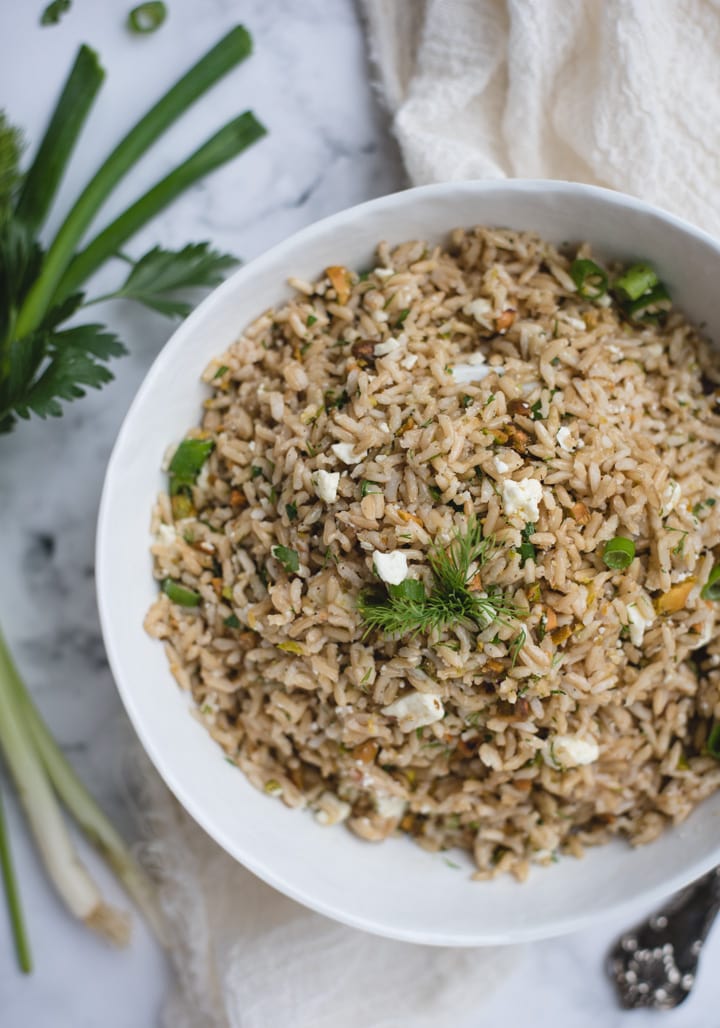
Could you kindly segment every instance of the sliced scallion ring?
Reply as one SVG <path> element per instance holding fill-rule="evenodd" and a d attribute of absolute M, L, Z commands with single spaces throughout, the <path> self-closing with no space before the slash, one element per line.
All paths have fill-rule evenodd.
<path fill-rule="evenodd" d="M 650 265 L 641 262 L 631 266 L 615 281 L 614 288 L 622 294 L 625 299 L 635 301 L 659 284 L 658 275 Z"/>
<path fill-rule="evenodd" d="M 575 259 L 570 266 L 570 275 L 577 288 L 578 294 L 584 298 L 591 299 L 598 299 L 608 291 L 608 275 L 602 268 L 593 261 L 588 259 Z"/>
<path fill-rule="evenodd" d="M 635 556 L 635 545 L 633 541 L 625 537 L 617 536 L 606 542 L 602 554 L 602 558 L 607 567 L 613 570 L 623 570 L 629 567 Z"/>
<path fill-rule="evenodd" d="M 133 33 L 146 34 L 156 31 L 165 22 L 167 15 L 167 8 L 163 0 L 150 0 L 132 9 L 129 13 L 127 25 Z"/>
<path fill-rule="evenodd" d="M 647 320 L 654 318 L 670 309 L 671 305 L 671 298 L 666 288 L 662 283 L 658 284 L 637 299 L 627 304 L 624 308 L 629 316 L 635 320 Z"/>
<path fill-rule="evenodd" d="M 162 590 L 172 602 L 185 607 L 194 607 L 199 605 L 201 599 L 200 594 L 167 577 L 162 584 Z"/>
<path fill-rule="evenodd" d="M 720 600 L 720 564 L 716 564 L 711 571 L 706 583 L 701 592 L 701 598 L 707 600 L 716 601 Z"/>

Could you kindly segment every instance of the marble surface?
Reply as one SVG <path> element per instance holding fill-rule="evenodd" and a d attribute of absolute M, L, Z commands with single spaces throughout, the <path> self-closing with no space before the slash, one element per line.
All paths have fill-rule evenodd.
<path fill-rule="evenodd" d="M 130 37 L 123 25 L 131 0 L 77 1 L 59 27 L 39 28 L 40 1 L 0 3 L 0 95 L 13 120 L 26 128 L 28 140 L 37 139 L 49 106 L 81 40 L 97 48 L 109 75 L 58 199 L 59 212 L 121 133 L 161 90 L 238 19 L 248 25 L 256 41 L 256 54 L 188 115 L 144 161 L 105 212 L 111 215 L 224 121 L 251 106 L 271 130 L 268 139 L 175 204 L 131 244 L 135 254 L 159 241 L 171 246 L 205 238 L 248 259 L 321 216 L 405 185 L 401 163 L 369 84 L 362 32 L 352 0 L 171 0 L 169 20 L 156 36 Z M 120 305 L 97 309 L 130 346 L 131 356 L 118 363 L 112 387 L 74 406 L 60 422 L 24 424 L 11 440 L 0 440 L 0 489 L 4 552 L 0 615 L 20 665 L 52 727 L 81 774 L 116 820 L 131 832 L 131 820 L 122 786 L 122 755 L 130 732 L 110 677 L 99 632 L 93 585 L 94 525 L 105 464 L 125 410 L 170 327 L 159 317 Z M 9 815 L 36 963 L 36 974 L 26 979 L 15 971 L 4 913 L 0 914 L 0 1023 L 3 1028 L 147 1028 L 156 1025 L 170 972 L 164 958 L 140 924 L 128 951 L 112 952 L 68 919 L 46 881 L 11 796 Z M 697 990 L 683 1008 L 670 1014 L 621 1013 L 601 971 L 604 952 L 623 925 L 612 919 L 585 933 L 527 947 L 518 952 L 515 971 L 460 1028 L 532 1022 L 535 1028 L 643 1028 L 662 1023 L 671 1028 L 704 1028 L 715 1023 L 719 990 L 713 967 L 720 959 L 720 930 L 710 940 Z M 116 886 L 91 854 L 88 858 L 110 895 L 121 900 Z M 117 269 L 107 269 L 95 284 L 99 293 L 112 282 Z"/>

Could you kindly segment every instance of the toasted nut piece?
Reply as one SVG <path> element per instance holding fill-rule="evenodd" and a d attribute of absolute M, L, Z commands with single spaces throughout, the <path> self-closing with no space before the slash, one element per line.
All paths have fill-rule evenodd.
<path fill-rule="evenodd" d="M 499 660 L 493 658 L 489 658 L 485 664 L 485 668 L 492 672 L 497 673 L 501 673 L 504 669 L 504 664 Z"/>
<path fill-rule="evenodd" d="M 419 527 L 423 527 L 423 523 L 419 516 L 410 512 L 401 509 L 397 510 L 398 517 L 406 523 L 411 522 L 416 523 Z"/>
<path fill-rule="evenodd" d="M 233 489 L 230 494 L 230 502 L 233 507 L 242 507 L 247 505 L 248 501 L 244 493 L 237 489 Z"/>
<path fill-rule="evenodd" d="M 531 790 L 533 782 L 532 779 L 521 779 L 514 781 L 513 786 L 517 790 L 525 792 L 529 792 Z"/>
<path fill-rule="evenodd" d="M 497 332 L 501 334 L 507 331 L 508 328 L 512 326 L 516 318 L 516 313 L 514 309 L 508 308 L 495 318 L 495 328 Z"/>
<path fill-rule="evenodd" d="M 468 591 L 472 592 L 476 592 L 482 590 L 482 578 L 480 572 L 477 572 L 469 581 L 467 584 Z"/>
<path fill-rule="evenodd" d="M 518 719 L 523 720 L 530 714 L 530 705 L 528 700 L 524 697 L 518 697 L 515 704 L 514 711 L 515 714 Z"/>
<path fill-rule="evenodd" d="M 586 505 L 581 502 L 577 502 L 572 506 L 571 511 L 573 517 L 580 525 L 586 525 L 590 522 L 591 516 L 590 512 Z"/>
<path fill-rule="evenodd" d="M 696 579 L 692 576 L 674 585 L 665 593 L 655 600 L 655 606 L 657 613 L 661 615 L 669 615 L 677 612 L 684 608 L 690 593 L 695 585 Z"/>
<path fill-rule="evenodd" d="M 361 761 L 366 764 L 373 763 L 379 750 L 379 744 L 372 739 L 368 739 L 354 748 L 352 752 L 353 759 Z"/>
<path fill-rule="evenodd" d="M 351 352 L 361 365 L 374 364 L 375 360 L 375 341 L 368 339 L 362 339 L 353 343 L 351 347 Z"/>
<path fill-rule="evenodd" d="M 218 577 L 212 577 L 211 580 L 211 584 L 217 596 L 220 597 L 222 593 L 223 586 L 223 582 L 222 578 Z"/>
<path fill-rule="evenodd" d="M 565 625 L 551 632 L 551 638 L 554 644 L 560 645 L 566 641 L 573 633 L 573 629 L 571 625 Z"/>
<path fill-rule="evenodd" d="M 510 425 L 507 429 L 507 439 L 508 445 L 520 454 L 524 454 L 527 450 L 530 437 L 528 433 L 514 425 Z"/>
<path fill-rule="evenodd" d="M 521 399 L 513 399 L 509 401 L 507 409 L 512 416 L 517 415 L 530 416 L 531 412 L 531 406 L 525 401 Z"/>
<path fill-rule="evenodd" d="M 556 613 L 553 609 L 548 607 L 549 608 L 545 608 L 545 626 L 547 631 L 550 632 L 557 628 L 558 621 Z"/>
<path fill-rule="evenodd" d="M 350 295 L 351 289 L 351 285 L 350 274 L 347 268 L 343 266 L 331 266 L 324 269 L 326 274 L 336 292 L 338 301 L 341 305 L 345 305 Z"/>
<path fill-rule="evenodd" d="M 417 426 L 412 416 L 409 416 L 400 426 L 397 432 L 397 436 L 401 436 L 406 432 Z"/>

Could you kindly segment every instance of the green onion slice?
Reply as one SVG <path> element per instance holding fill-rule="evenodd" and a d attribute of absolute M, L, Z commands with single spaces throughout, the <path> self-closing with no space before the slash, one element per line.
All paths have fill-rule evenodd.
<path fill-rule="evenodd" d="M 130 31 L 140 34 L 146 34 L 156 31 L 165 22 L 167 15 L 167 8 L 163 0 L 151 0 L 137 6 L 129 12 L 127 24 Z"/>
<path fill-rule="evenodd" d="M 706 746 L 707 751 L 711 756 L 717 760 L 720 760 L 720 722 L 715 722 L 709 734 Z"/>
<path fill-rule="evenodd" d="M 162 590 L 172 602 L 185 607 L 194 607 L 199 605 L 201 599 L 200 594 L 167 577 L 162 584 Z"/>
<path fill-rule="evenodd" d="M 169 466 L 170 486 L 170 493 L 174 496 L 184 487 L 192 486 L 196 481 L 199 474 L 215 445 L 213 440 L 195 438 L 182 440 L 175 452 Z"/>
<path fill-rule="evenodd" d="M 706 583 L 701 592 L 701 599 L 716 601 L 720 600 L 720 564 L 716 564 L 711 571 Z"/>
<path fill-rule="evenodd" d="M 608 289 L 608 275 L 602 268 L 593 261 L 588 259 L 577 259 L 572 262 L 570 269 L 570 275 L 577 288 L 578 294 L 584 298 L 591 299 L 597 299 L 606 294 Z"/>
<path fill-rule="evenodd" d="M 627 300 L 635 301 L 659 284 L 659 279 L 657 274 L 651 266 L 645 263 L 636 263 L 629 268 L 614 282 L 614 288 L 620 291 Z"/>
<path fill-rule="evenodd" d="M 635 556 L 636 547 L 633 541 L 625 537 L 617 536 L 607 541 L 603 550 L 602 558 L 607 567 L 614 570 L 623 570 L 629 567 Z"/>
<path fill-rule="evenodd" d="M 654 317 L 670 308 L 671 304 L 671 298 L 666 288 L 662 283 L 658 284 L 637 299 L 627 304 L 625 309 L 630 316 L 637 320 Z"/>

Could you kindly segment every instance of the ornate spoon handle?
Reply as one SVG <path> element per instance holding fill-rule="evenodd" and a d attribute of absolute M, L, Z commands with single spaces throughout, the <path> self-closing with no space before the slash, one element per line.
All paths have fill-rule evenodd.
<path fill-rule="evenodd" d="M 667 905 L 644 922 L 623 934 L 608 956 L 608 971 L 615 984 L 622 1006 L 626 1008 L 650 1007 L 657 1009 L 671 1009 L 684 1001 L 693 987 L 702 946 L 720 909 L 720 866 L 674 896 Z"/>

